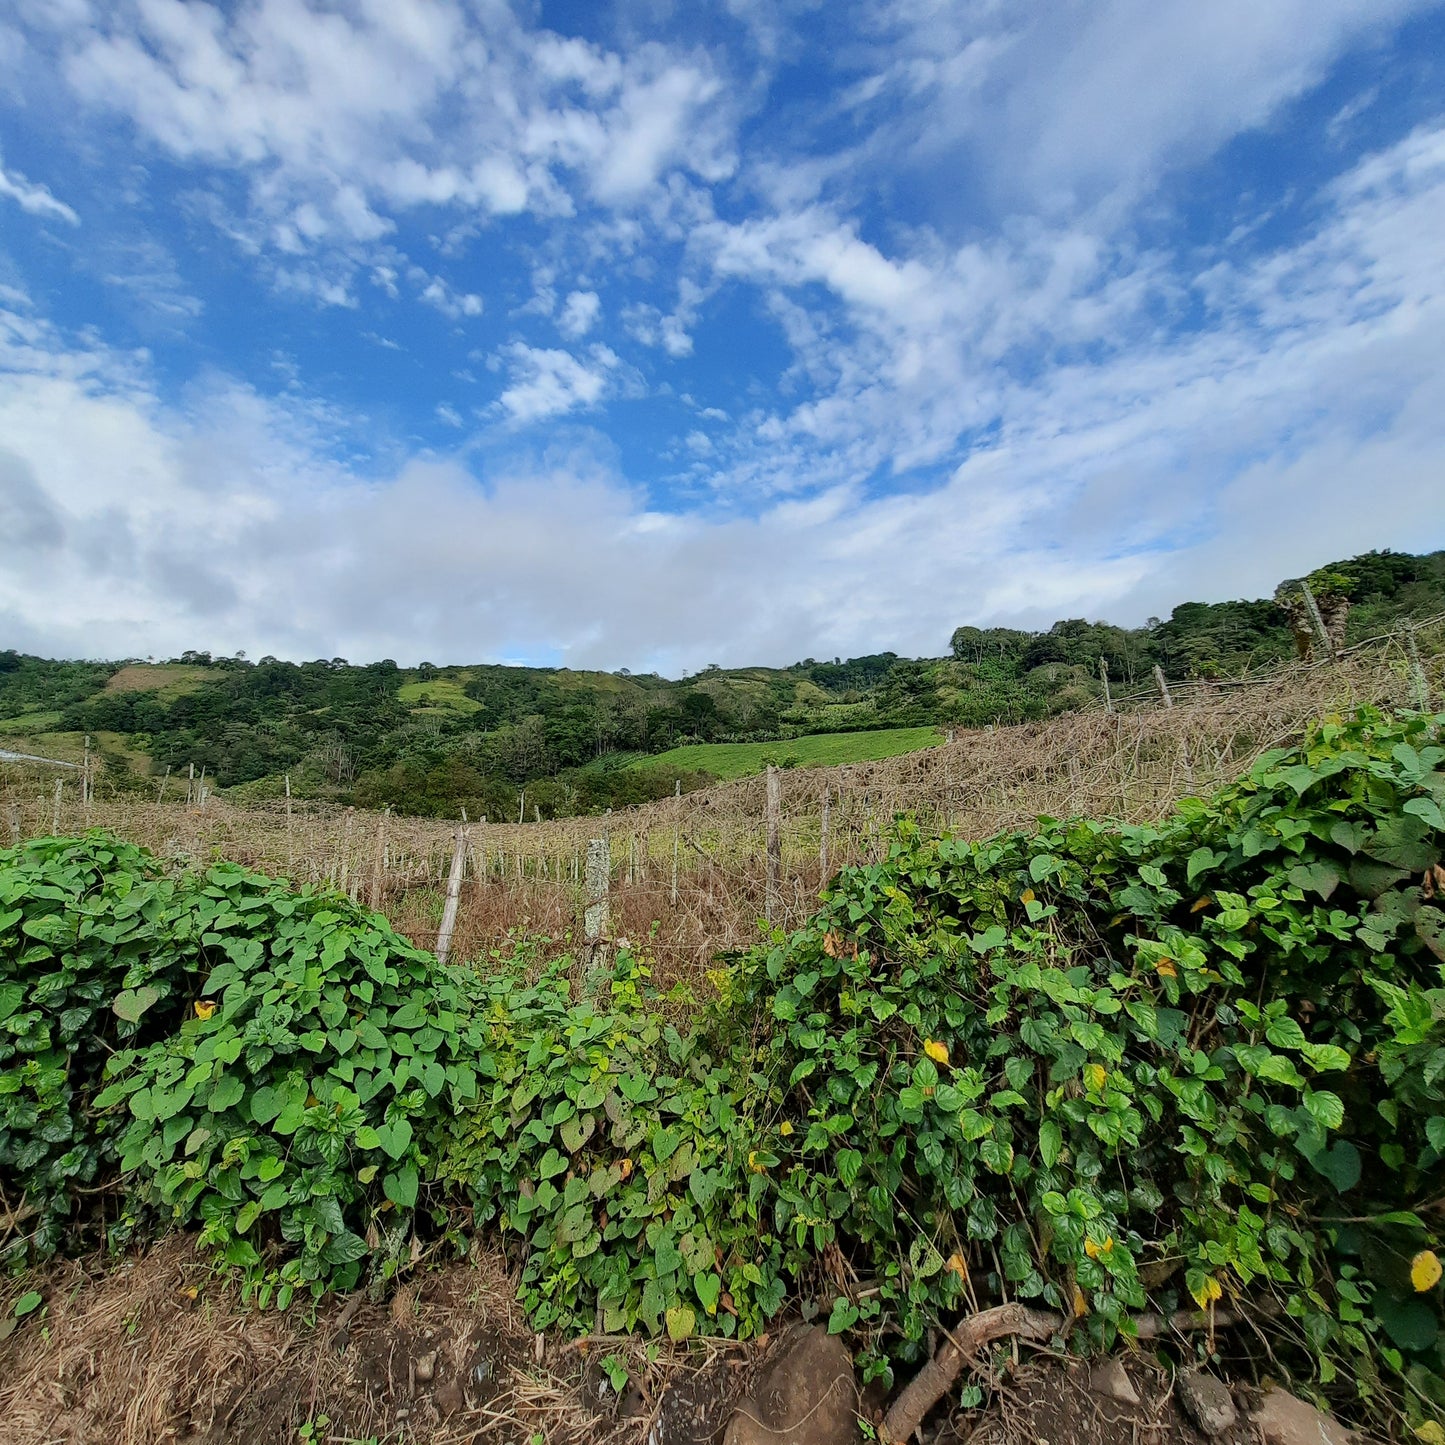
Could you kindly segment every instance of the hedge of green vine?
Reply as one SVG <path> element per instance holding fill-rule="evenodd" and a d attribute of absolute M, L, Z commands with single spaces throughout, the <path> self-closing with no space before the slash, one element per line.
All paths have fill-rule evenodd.
<path fill-rule="evenodd" d="M 1071 1343 L 1107 1345 L 1142 1312 L 1221 1305 L 1260 1314 L 1280 1363 L 1373 1409 L 1418 1421 L 1445 1406 L 1445 1341 L 1437 1237 L 1445 1204 L 1445 771 L 1439 719 L 1366 714 L 1321 726 L 1302 747 L 1265 756 L 1244 780 L 1150 828 L 1060 819 L 979 842 L 927 839 L 903 821 L 884 861 L 840 873 L 809 925 L 728 960 L 719 999 L 703 1010 L 655 997 L 643 958 L 624 952 L 583 990 L 568 959 L 540 969 L 525 948 L 468 969 L 443 969 L 362 908 L 226 866 L 171 880 L 151 858 L 100 837 L 43 842 L 0 857 L 0 1188 L 43 1222 L 23 1243 L 31 1255 L 93 1218 L 95 1192 L 120 1175 L 114 1233 L 191 1220 L 263 1302 L 384 1279 L 418 1252 L 486 1231 L 522 1246 L 522 1297 L 539 1329 L 755 1334 L 791 1295 L 823 1306 L 831 1329 L 855 1331 L 873 1370 L 919 1357 L 931 1326 L 1008 1297 L 1051 1307 L 1072 1320 Z"/>

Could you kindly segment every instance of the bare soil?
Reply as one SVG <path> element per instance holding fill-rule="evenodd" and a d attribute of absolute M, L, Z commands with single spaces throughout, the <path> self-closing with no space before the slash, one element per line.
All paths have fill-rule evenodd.
<path fill-rule="evenodd" d="M 726 1352 L 662 1350 L 654 1362 L 630 1342 L 578 1348 L 548 1339 L 541 1350 L 515 1302 L 514 1285 L 499 1254 L 423 1272 L 382 1306 L 363 1302 L 348 1321 L 343 1301 L 326 1301 L 313 1319 L 256 1310 L 241 1303 L 187 1239 L 175 1238 L 116 1268 L 92 1259 L 58 1264 L 0 1292 L 0 1319 L 9 1316 L 21 1288 L 40 1290 L 46 1302 L 0 1342 L 0 1442 L 17 1445 L 295 1445 L 309 1423 L 314 1441 L 449 1445 L 492 1440 L 525 1444 L 540 1437 L 550 1445 L 642 1441 L 652 1430 L 654 1445 L 681 1445 L 683 1437 L 656 1428 L 664 1381 L 707 1375 L 730 1396 L 734 1388 Z M 599 1363 L 616 1352 L 630 1368 L 631 1385 L 620 1401 Z"/>
<path fill-rule="evenodd" d="M 39 1290 L 45 1303 L 0 1337 L 0 1441 L 5 1445 L 344 1445 L 543 1445 L 721 1445 L 734 1408 L 778 1352 L 786 1330 L 744 1346 L 708 1341 L 677 1349 L 633 1340 L 538 1341 L 521 1314 L 503 1257 L 495 1251 L 420 1273 L 383 1304 L 329 1300 L 311 1317 L 263 1312 L 243 1304 L 184 1236 L 116 1266 L 92 1259 L 64 1262 L 0 1287 L 0 1320 L 9 1321 L 21 1291 Z M 1041 1354 L 1014 1366 L 1004 1351 L 1000 1371 L 973 1375 L 988 1395 L 983 1408 L 962 1408 L 957 1387 L 922 1427 L 929 1445 L 1257 1445 L 1242 1407 L 1237 1428 L 1206 1440 L 1183 1413 L 1171 1373 L 1142 1352 L 1123 1357 L 1137 1404 L 1091 1388 L 1091 1365 Z M 859 1445 L 882 1420 L 884 1402 L 876 1386 L 857 1397 L 858 1430 L 848 1420 L 821 1445 Z M 629 1383 L 619 1398 L 603 1364 L 614 1355 L 629 1369 Z"/>

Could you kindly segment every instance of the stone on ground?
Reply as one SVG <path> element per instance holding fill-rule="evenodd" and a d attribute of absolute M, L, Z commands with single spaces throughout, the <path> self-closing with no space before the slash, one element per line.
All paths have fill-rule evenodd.
<path fill-rule="evenodd" d="M 1238 1415 L 1230 1390 L 1222 1382 L 1201 1370 L 1191 1370 L 1179 1376 L 1177 1383 L 1178 1394 L 1184 1410 L 1202 1432 L 1211 1437 L 1225 1434 L 1237 1423 Z"/>
<path fill-rule="evenodd" d="M 818 1325 L 797 1332 L 763 1369 L 749 1394 L 737 1405 L 728 1426 L 724 1445 L 838 1445 L 853 1445 L 857 1440 L 857 1392 L 851 1356 L 840 1340 Z"/>
<path fill-rule="evenodd" d="M 1110 1398 L 1132 1407 L 1138 1407 L 1141 1403 L 1139 1394 L 1122 1361 L 1116 1357 L 1111 1357 L 1093 1366 L 1087 1377 L 1087 1388 L 1091 1393 Z"/>
<path fill-rule="evenodd" d="M 1350 1445 L 1355 1437 L 1334 1419 L 1308 1403 L 1277 1387 L 1273 1387 L 1266 1392 L 1260 1405 L 1251 1415 L 1253 1423 L 1259 1427 L 1268 1445 Z"/>

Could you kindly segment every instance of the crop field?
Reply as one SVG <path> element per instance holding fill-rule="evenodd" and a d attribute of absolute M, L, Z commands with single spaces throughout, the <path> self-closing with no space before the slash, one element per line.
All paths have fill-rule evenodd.
<path fill-rule="evenodd" d="M 681 746 L 656 755 L 641 755 L 629 766 L 686 771 L 707 771 L 725 782 L 765 772 L 768 766 L 813 768 L 882 760 L 938 745 L 943 740 L 938 728 L 927 726 L 805 736 L 777 742 L 697 744 Z"/>

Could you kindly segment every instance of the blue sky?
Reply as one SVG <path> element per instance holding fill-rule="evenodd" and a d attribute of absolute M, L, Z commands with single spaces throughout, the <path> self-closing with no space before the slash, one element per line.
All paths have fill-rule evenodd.
<path fill-rule="evenodd" d="M 1420 0 L 956 0 L 718 0 L 508 5 L 499 0 L 11 0 L 0 32 L 0 644 L 62 655 L 167 655 L 183 649 L 451 662 L 504 659 L 664 670 L 882 650 L 937 654 L 960 622 L 1039 626 L 1075 614 L 1136 623 L 1185 599 L 1262 594 L 1283 576 L 1365 548 L 1445 546 L 1445 6 Z"/>

